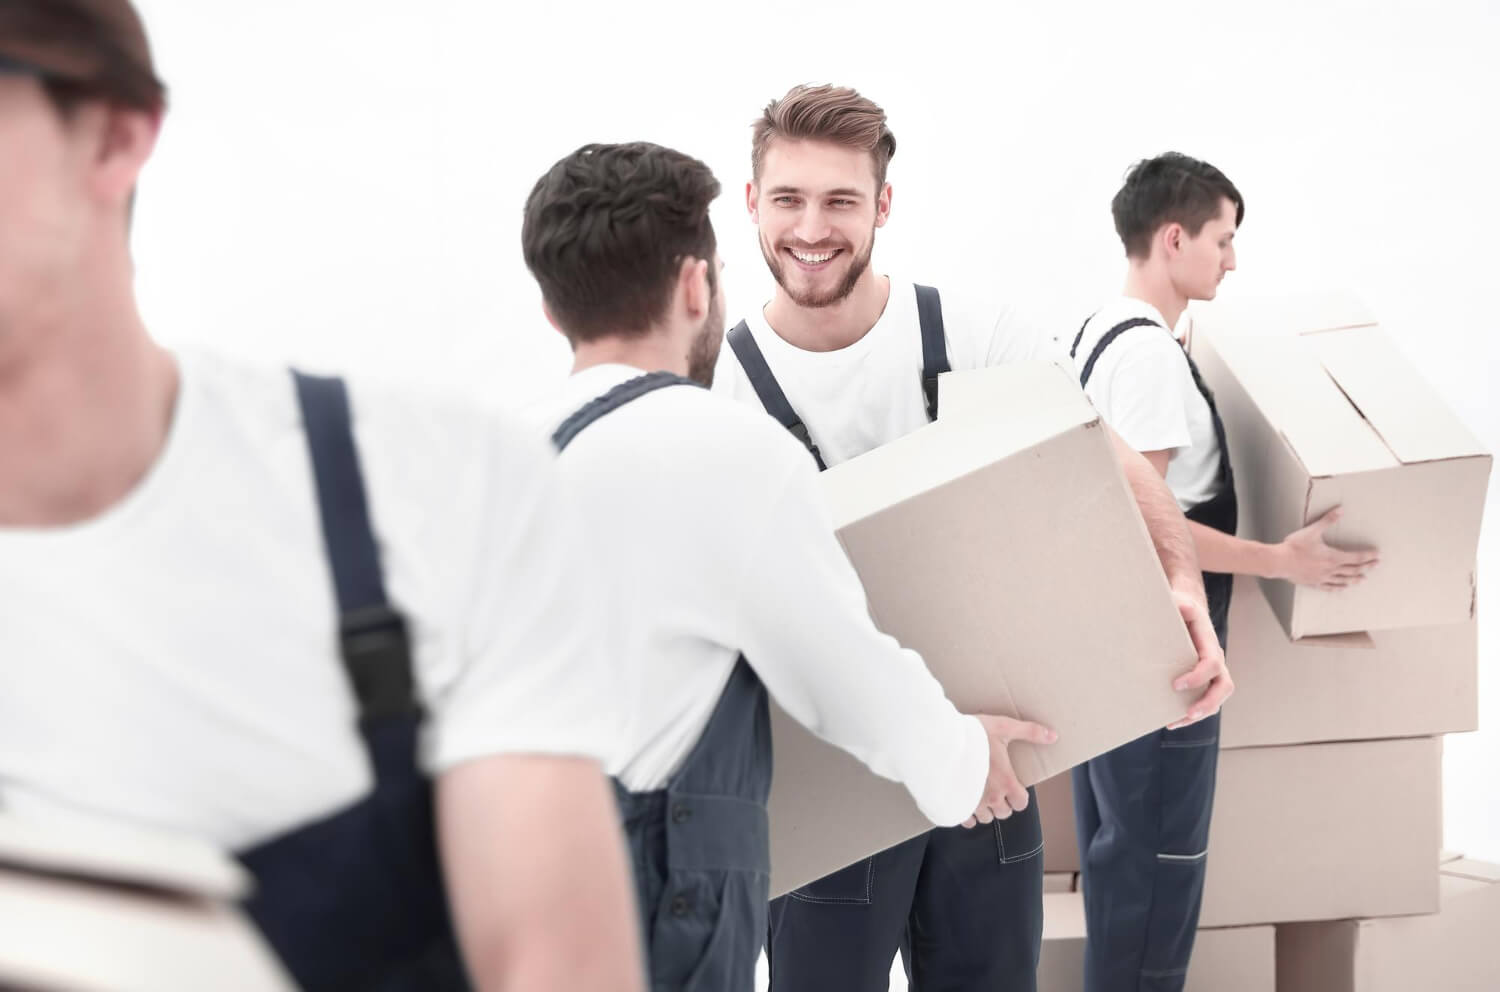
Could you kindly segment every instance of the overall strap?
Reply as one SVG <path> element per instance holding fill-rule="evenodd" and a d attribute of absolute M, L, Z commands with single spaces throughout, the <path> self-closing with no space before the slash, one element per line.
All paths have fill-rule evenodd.
<path fill-rule="evenodd" d="M 1086 386 L 1098 359 L 1109 344 L 1126 331 L 1141 326 L 1161 326 L 1157 321 L 1147 318 L 1132 318 L 1116 325 L 1103 335 L 1088 358 L 1080 375 L 1080 386 Z M 1069 355 L 1076 360 L 1077 351 L 1088 323 L 1087 320 L 1076 337 Z"/>
<path fill-rule="evenodd" d="M 820 472 L 827 467 L 817 447 L 801 419 L 792 407 L 768 365 L 746 322 L 742 320 L 727 335 L 730 344 L 765 410 L 805 446 L 812 455 Z"/>
<path fill-rule="evenodd" d="M 313 376 L 292 371 L 311 460 L 326 554 L 331 570 L 338 609 L 341 657 L 359 706 L 361 724 L 420 713 L 414 689 L 410 645 L 404 620 L 388 602 L 353 434 L 347 388 L 340 378 Z"/>
<path fill-rule="evenodd" d="M 560 453 L 587 427 L 609 413 L 651 392 L 673 385 L 700 385 L 689 379 L 666 371 L 656 371 L 635 377 L 614 387 L 586 404 L 563 421 L 552 435 L 552 442 Z"/>
<path fill-rule="evenodd" d="M 939 293 L 935 288 L 916 284 L 915 288 L 923 354 L 922 383 L 928 420 L 936 421 L 938 412 L 938 376 L 952 370 L 946 351 L 945 331 Z"/>

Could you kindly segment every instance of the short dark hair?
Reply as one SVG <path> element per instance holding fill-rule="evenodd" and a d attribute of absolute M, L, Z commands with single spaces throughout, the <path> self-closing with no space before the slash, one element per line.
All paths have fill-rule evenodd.
<path fill-rule="evenodd" d="M 896 141 L 881 107 L 851 88 L 828 85 L 803 84 L 792 87 L 783 97 L 771 101 L 753 125 L 752 146 L 752 176 L 758 183 L 767 149 L 775 138 L 824 141 L 868 152 L 871 156 L 878 189 L 884 185 L 889 163 L 896 151 Z"/>
<path fill-rule="evenodd" d="M 1236 207 L 1236 228 L 1242 223 L 1245 210 L 1242 195 L 1222 172 L 1210 164 L 1177 152 L 1169 152 L 1137 163 L 1128 171 L 1123 185 L 1113 198 L 1112 211 L 1116 230 L 1124 245 L 1127 257 L 1142 259 L 1149 257 L 1153 235 L 1165 224 L 1179 223 L 1190 236 L 1196 236 L 1207 222 L 1218 215 L 1222 200 L 1227 199 Z"/>
<path fill-rule="evenodd" d="M 98 100 L 149 113 L 159 113 L 165 106 L 166 88 L 157 76 L 143 24 L 129 0 L 0 0 L 0 54 L 37 75 L 52 103 L 65 115 L 85 101 Z"/>
<path fill-rule="evenodd" d="M 642 334 L 667 312 L 681 260 L 692 257 L 709 261 L 709 283 L 714 287 L 716 238 L 709 218 L 709 205 L 720 193 L 720 185 L 705 163 L 680 152 L 646 142 L 587 145 L 560 160 L 538 180 L 526 203 L 522 234 L 523 256 L 539 284 L 550 314 L 574 343 L 614 334 Z"/>

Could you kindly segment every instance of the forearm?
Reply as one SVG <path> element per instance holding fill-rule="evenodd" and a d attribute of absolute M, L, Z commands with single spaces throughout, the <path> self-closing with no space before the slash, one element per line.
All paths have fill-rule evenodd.
<path fill-rule="evenodd" d="M 1194 521 L 1188 521 L 1188 526 L 1195 543 L 1200 564 L 1205 571 L 1271 578 L 1285 578 L 1279 546 L 1240 538 Z"/>
<path fill-rule="evenodd" d="M 1173 589 L 1196 598 L 1200 602 L 1206 602 L 1197 550 L 1187 521 L 1162 477 L 1142 455 L 1123 441 L 1113 430 L 1108 429 L 1121 465 L 1168 581 Z"/>

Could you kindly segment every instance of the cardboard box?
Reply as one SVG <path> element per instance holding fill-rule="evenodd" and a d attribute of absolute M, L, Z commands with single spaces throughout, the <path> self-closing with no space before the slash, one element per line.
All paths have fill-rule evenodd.
<path fill-rule="evenodd" d="M 1186 992 L 1276 992 L 1276 932 L 1271 925 L 1222 929 L 1199 929 L 1185 984 Z M 1043 945 L 1037 976 L 1037 992 L 1079 992 L 1083 987 L 1085 924 L 1082 893 L 1044 893 Z"/>
<path fill-rule="evenodd" d="M 938 422 L 823 473 L 822 482 L 840 540 L 862 579 L 876 625 L 922 654 L 959 709 L 1035 719 L 1059 731 L 1059 742 L 1041 749 L 1019 744 L 1011 752 L 1021 779 L 1031 785 L 1183 715 L 1193 696 L 1172 691 L 1171 680 L 1191 668 L 1196 656 L 1175 608 L 1155 553 L 1100 421 L 1068 372 L 1046 363 L 1019 364 L 942 376 L 942 417 Z M 846 753 L 824 744 L 777 709 L 772 715 L 777 769 L 770 800 L 773 897 L 931 828 L 902 786 L 876 777 Z"/>
<path fill-rule="evenodd" d="M 1500 982 L 1500 866 L 1461 859 L 1444 865 L 1441 874 L 1441 910 L 1434 915 L 1284 925 L 1277 927 L 1277 987 L 1280 992 L 1406 992 L 1427 989 L 1444 992 L 1495 992 Z"/>
<path fill-rule="evenodd" d="M 236 992 L 278 992 L 295 987 L 257 931 L 226 899 L 245 892 L 245 872 L 228 857 L 196 841 L 95 825 L 76 830 L 55 824 L 34 825 L 6 817 L 0 822 L 0 986 L 106 992 L 220 989 Z"/>
<path fill-rule="evenodd" d="M 1221 752 L 1200 925 L 1208 927 L 1428 913 L 1438 909 L 1438 885 L 1432 862 L 1441 848 L 1441 739 L 1413 739 L 1245 749 Z"/>
<path fill-rule="evenodd" d="M 1256 582 L 1236 581 L 1230 616 L 1227 657 L 1237 688 L 1221 719 L 1221 748 L 1228 748 L 1437 735 L 1476 730 L 1478 725 L 1478 661 L 1475 620 L 1455 624 L 1378 631 L 1373 634 L 1334 635 L 1290 641 Z"/>
<path fill-rule="evenodd" d="M 1378 547 L 1383 562 L 1360 586 L 1334 593 L 1263 579 L 1266 596 L 1283 627 L 1293 637 L 1457 623 L 1474 616 L 1475 554 L 1492 458 L 1432 387 L 1423 382 L 1383 331 L 1366 314 L 1303 302 L 1283 307 L 1220 303 L 1194 310 L 1192 353 L 1215 397 L 1225 423 L 1240 503 L 1240 536 L 1273 543 L 1342 504 L 1344 517 L 1327 534 L 1336 547 Z"/>
<path fill-rule="evenodd" d="M 1077 890 L 1077 875 L 1070 872 L 1048 872 L 1044 874 L 1043 885 L 1043 893 L 1070 893 Z"/>

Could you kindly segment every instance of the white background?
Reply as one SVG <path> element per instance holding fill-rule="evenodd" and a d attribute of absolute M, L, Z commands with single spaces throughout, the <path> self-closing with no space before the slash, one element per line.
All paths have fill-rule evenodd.
<path fill-rule="evenodd" d="M 1224 295 L 1337 286 L 1360 294 L 1491 450 L 1500 449 L 1496 280 L 1500 6 L 1483 0 L 1130 4 L 897 3 L 502 3 L 474 0 L 264 0 L 254 3 L 140 0 L 172 98 L 163 140 L 143 184 L 135 231 L 140 293 L 149 327 L 164 341 L 423 381 L 511 406 L 543 393 L 567 371 L 567 349 L 544 322 L 519 250 L 520 209 L 536 176 L 583 142 L 646 139 L 678 147 L 709 162 L 727 189 L 715 209 L 732 315 L 765 299 L 770 285 L 743 207 L 750 123 L 767 101 L 798 81 L 852 84 L 885 106 L 898 139 L 893 220 L 877 239 L 876 267 L 944 285 L 981 285 L 1071 329 L 1121 283 L 1122 261 L 1107 203 L 1130 161 L 1173 148 L 1215 162 L 1248 199 L 1237 272 L 1224 282 Z M 1500 502 L 1493 486 L 1481 556 L 1481 732 L 1448 739 L 1445 776 L 1447 846 L 1500 861 L 1500 612 L 1490 579 L 1500 564 Z"/>

